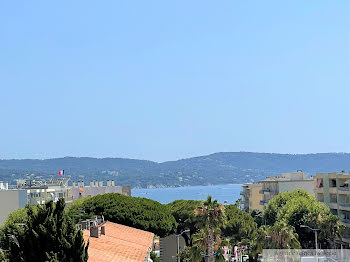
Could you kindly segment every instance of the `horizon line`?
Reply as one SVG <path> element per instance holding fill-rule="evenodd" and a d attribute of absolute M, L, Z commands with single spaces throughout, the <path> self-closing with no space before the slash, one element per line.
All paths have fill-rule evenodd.
<path fill-rule="evenodd" d="M 101 159 L 99 160 L 106 159 L 117 159 L 132 160 L 145 161 L 157 163 L 173 162 L 178 161 L 195 158 L 209 156 L 222 153 L 244 153 L 265 154 L 286 155 L 306 155 L 327 154 L 350 154 L 350 152 L 327 152 L 305 153 L 287 153 L 265 152 L 243 151 L 218 151 L 220 152 L 216 152 L 208 154 L 193 156 L 184 158 L 180 158 L 176 160 L 156 161 L 145 159 L 132 158 L 122 157 L 107 157 L 109 156 L 104 157 L 84 156 L 65 156 L 61 157 L 43 158 L 1 158 L 0 161 L 12 161 L 31 160 L 35 161 L 36 160 L 44 161 L 47 160 L 51 160 L 69 158 L 84 158 Z"/>

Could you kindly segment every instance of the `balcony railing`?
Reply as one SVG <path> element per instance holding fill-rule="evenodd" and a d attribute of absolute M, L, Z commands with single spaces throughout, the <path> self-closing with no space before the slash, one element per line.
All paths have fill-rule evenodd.
<path fill-rule="evenodd" d="M 350 203 L 339 203 L 338 202 L 339 206 L 346 207 L 350 207 Z"/>
<path fill-rule="evenodd" d="M 350 188 L 348 187 L 339 187 L 338 190 L 343 191 L 350 191 Z"/>
<path fill-rule="evenodd" d="M 341 221 L 344 223 L 350 224 L 350 219 L 342 219 Z"/>
<path fill-rule="evenodd" d="M 266 200 L 260 200 L 260 204 L 263 205 L 267 204 L 269 202 Z"/>
<path fill-rule="evenodd" d="M 264 193 L 269 194 L 269 193 L 273 194 L 277 193 L 277 190 L 267 189 L 263 189 L 258 192 L 261 194 L 266 194 Z"/>

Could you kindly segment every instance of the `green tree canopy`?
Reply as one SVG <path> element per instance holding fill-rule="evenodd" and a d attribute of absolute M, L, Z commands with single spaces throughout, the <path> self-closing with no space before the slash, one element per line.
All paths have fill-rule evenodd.
<path fill-rule="evenodd" d="M 6 222 L 0 229 L 0 249 L 7 250 L 6 254 L 8 261 L 65 261 L 70 262 L 81 261 L 87 261 L 87 247 L 84 242 L 83 236 L 81 231 L 76 229 L 74 223 L 64 212 L 65 204 L 64 200 L 60 199 L 56 204 L 51 201 L 42 206 L 28 207 L 18 210 L 11 214 Z"/>
<path fill-rule="evenodd" d="M 192 244 L 192 238 L 193 234 L 200 230 L 196 227 L 197 221 L 198 223 L 197 218 L 194 213 L 194 210 L 199 207 L 203 205 L 203 201 L 189 200 L 176 200 L 168 204 L 168 206 L 170 209 L 177 223 L 177 232 L 178 234 L 186 230 L 190 230 L 189 235 L 189 237 L 185 232 L 182 236 L 184 237 L 187 246 L 191 246 Z"/>
<path fill-rule="evenodd" d="M 226 221 L 225 225 L 222 229 L 222 232 L 225 237 L 228 237 L 236 243 L 246 240 L 246 241 L 253 238 L 257 232 L 257 225 L 254 220 L 252 216 L 248 213 L 241 210 L 235 205 L 227 205 L 225 207 Z"/>
<path fill-rule="evenodd" d="M 321 229 L 319 239 L 330 242 L 334 241 L 339 236 L 342 229 L 338 217 L 333 215 L 330 211 L 329 207 L 322 203 L 317 202 L 316 199 L 304 190 L 299 189 L 290 192 L 282 193 L 270 200 L 264 213 L 264 218 L 269 226 L 273 226 L 278 221 L 285 221 L 286 223 L 294 228 L 299 237 L 299 240 L 303 248 L 309 248 L 314 247 L 314 236 L 309 229 L 301 227 L 301 225 L 306 225 L 313 228 Z"/>
<path fill-rule="evenodd" d="M 106 220 L 152 232 L 161 237 L 166 236 L 176 231 L 176 222 L 168 206 L 163 205 L 156 201 L 144 198 L 126 196 L 116 193 L 109 193 L 107 194 L 99 195 L 82 200 L 78 203 L 68 208 L 68 214 L 78 221 L 79 219 L 90 218 L 95 215 L 99 216 L 103 215 Z"/>

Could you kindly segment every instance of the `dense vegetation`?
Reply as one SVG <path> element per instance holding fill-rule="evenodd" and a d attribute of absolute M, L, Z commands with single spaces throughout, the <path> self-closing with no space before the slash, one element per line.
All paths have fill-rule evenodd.
<path fill-rule="evenodd" d="M 227 244 L 226 240 L 230 241 L 230 246 L 248 246 L 244 253 L 250 256 L 250 261 L 257 261 L 258 254 L 264 249 L 284 249 L 307 248 L 314 248 L 314 234 L 306 228 L 299 226 L 304 225 L 314 228 L 320 229 L 319 240 L 323 248 L 334 248 L 333 243 L 340 237 L 343 226 L 340 225 L 338 217 L 331 214 L 330 209 L 322 203 L 318 203 L 313 196 L 303 190 L 296 190 L 294 191 L 280 194 L 271 200 L 263 213 L 258 212 L 246 213 L 238 208 L 239 204 L 225 206 L 224 213 L 213 225 L 212 231 L 215 235 L 209 239 L 214 240 L 214 248 L 218 253 L 214 256 L 216 261 L 222 261 L 222 256 L 220 250 L 220 246 Z M 197 210 L 201 202 L 193 201 L 178 200 L 169 204 L 178 223 L 178 231 L 183 231 L 190 228 L 190 233 L 182 234 L 189 245 L 181 254 L 183 261 L 196 261 L 198 262 L 207 261 L 203 255 L 209 252 L 208 244 L 209 229 L 208 224 L 212 221 L 208 218 L 205 223 L 201 223 L 196 213 L 190 210 Z M 224 219 L 223 223 L 216 223 Z M 208 206 L 212 204 L 210 199 Z"/>
<path fill-rule="evenodd" d="M 289 192 L 281 193 L 272 199 L 268 204 L 264 214 L 263 219 L 267 225 L 273 226 L 279 221 L 283 221 L 292 227 L 297 234 L 300 244 L 305 248 L 314 248 L 314 235 L 309 229 L 300 226 L 306 225 L 312 228 L 320 229 L 319 240 L 321 242 L 326 242 L 333 244 L 335 239 L 339 237 L 342 227 L 337 216 L 331 214 L 329 207 L 322 203 L 316 201 L 316 199 L 307 192 L 303 190 L 296 190 Z"/>
<path fill-rule="evenodd" d="M 276 175 L 282 172 L 291 172 L 300 169 L 312 175 L 318 172 L 331 172 L 350 169 L 350 154 L 337 153 L 311 154 L 299 155 L 238 152 L 236 153 L 216 153 L 210 155 L 160 163 L 150 161 L 118 158 L 104 158 L 100 159 L 83 157 L 79 158 L 70 157 L 44 160 L 0 160 L 0 180 L 17 179 L 27 174 L 33 174 L 31 178 L 48 178 L 53 175 L 57 175 L 58 170 L 64 169 L 67 175 L 72 176 L 72 180 L 80 180 L 83 174 L 86 181 L 91 180 L 101 180 L 113 179 L 120 185 L 129 185 L 133 187 L 142 187 L 155 186 L 159 187 L 237 183 L 242 183 L 260 180 L 270 175 Z"/>
<path fill-rule="evenodd" d="M 176 222 L 168 207 L 157 202 L 146 198 L 131 197 L 115 193 L 109 193 L 102 195 L 98 195 L 94 197 L 79 200 L 69 207 L 67 211 L 70 216 L 74 217 L 75 221 L 86 218 L 90 218 L 95 215 L 99 216 L 103 215 L 106 220 L 152 232 L 161 237 L 168 235 L 176 231 Z"/>
<path fill-rule="evenodd" d="M 82 219 L 103 215 L 106 220 L 149 231 L 161 237 L 173 234 L 182 234 L 187 246 L 179 255 L 182 261 L 201 262 L 205 261 L 214 262 L 224 261 L 221 246 L 245 246 L 245 254 L 249 255 L 251 261 L 257 261 L 258 254 L 264 249 L 277 249 L 314 248 L 314 234 L 301 225 L 320 229 L 319 242 L 323 248 L 334 248 L 335 241 L 339 239 L 343 228 L 340 224 L 338 217 L 331 214 L 330 209 L 322 203 L 318 203 L 313 196 L 303 190 L 296 190 L 291 192 L 281 193 L 270 201 L 265 211 L 261 213 L 257 212 L 248 213 L 240 209 L 239 201 L 234 205 L 224 206 L 210 197 L 205 201 L 177 200 L 167 205 L 163 205 L 150 199 L 130 197 L 113 193 L 80 199 L 73 203 L 64 211 L 64 201 L 60 200 L 57 204 L 49 202 L 42 207 L 29 207 L 20 209 L 12 213 L 0 231 L 0 261 L 4 260 L 5 253 L 1 250 L 9 250 L 10 254 L 14 254 L 10 261 L 86 261 L 87 251 L 84 245 L 81 232 L 75 230 L 74 223 Z M 40 246 L 40 253 L 34 248 Z"/>
<path fill-rule="evenodd" d="M 168 205 L 177 223 L 177 231 L 176 233 L 178 234 L 186 230 L 189 230 L 188 234 L 183 234 L 183 236 L 185 240 L 187 246 L 192 245 L 192 235 L 196 233 L 198 231 L 197 222 L 197 218 L 195 215 L 194 210 L 202 205 L 202 201 L 188 200 L 176 200 L 169 204 Z"/>
<path fill-rule="evenodd" d="M 76 229 L 74 224 L 70 217 L 66 215 L 64 210 L 65 206 L 64 200 L 60 199 L 55 205 L 52 201 L 48 202 L 43 206 L 38 206 L 23 208 L 16 211 L 11 214 L 5 223 L 0 229 L 0 249 L 5 251 L 0 256 L 0 261 L 6 261 L 5 258 L 9 261 L 17 262 L 45 261 L 56 262 L 60 261 L 73 262 L 80 262 L 87 261 L 88 256 L 87 251 L 87 247 L 84 242 L 82 232 Z"/>

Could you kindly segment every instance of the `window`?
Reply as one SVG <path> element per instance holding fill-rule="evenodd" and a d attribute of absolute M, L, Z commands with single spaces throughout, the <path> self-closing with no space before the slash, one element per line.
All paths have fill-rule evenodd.
<path fill-rule="evenodd" d="M 329 183 L 330 181 L 329 185 L 330 183 L 330 187 L 336 187 L 336 179 L 330 179 Z"/>
<path fill-rule="evenodd" d="M 335 194 L 330 194 L 330 202 L 333 203 L 337 203 L 337 195 Z"/>

